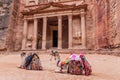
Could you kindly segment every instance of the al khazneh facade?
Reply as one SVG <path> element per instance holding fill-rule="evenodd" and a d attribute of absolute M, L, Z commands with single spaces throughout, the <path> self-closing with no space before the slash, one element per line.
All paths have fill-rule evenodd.
<path fill-rule="evenodd" d="M 49 49 L 53 48 L 64 49 L 85 49 L 87 48 L 86 37 L 86 19 L 87 4 L 85 4 L 83 0 L 75 1 L 65 1 L 53 0 L 39 1 L 31 0 L 25 3 L 26 7 L 23 9 L 22 13 L 24 17 L 23 35 L 22 46 L 22 50 L 26 50 Z M 78 3 L 80 4 L 77 4 Z"/>
<path fill-rule="evenodd" d="M 5 48 L 6 46 L 8 50 L 44 50 L 56 48 L 61 50 L 64 49 L 80 49 L 78 50 L 89 49 L 94 50 L 104 48 L 104 49 L 113 47 L 115 48 L 119 48 L 119 42 L 120 44 L 119 37 L 119 31 L 116 29 L 119 29 L 119 18 L 115 17 L 115 15 L 118 16 L 119 12 L 119 6 L 117 6 L 114 10 L 113 7 L 115 2 L 111 0 L 60 0 L 18 0 L 18 1 L 17 5 L 15 5 L 15 1 L 13 0 L 12 8 L 11 13 L 13 13 L 10 19 L 8 29 L 8 33 L 6 39 L 6 43 Z M 16 10 L 15 6 L 19 7 Z M 116 10 L 116 12 L 113 11 Z"/>

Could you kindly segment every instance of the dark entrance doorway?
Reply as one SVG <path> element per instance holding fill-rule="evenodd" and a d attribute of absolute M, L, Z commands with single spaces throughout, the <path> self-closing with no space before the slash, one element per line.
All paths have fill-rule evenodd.
<path fill-rule="evenodd" d="M 57 30 L 53 30 L 53 47 L 58 47 L 58 31 Z"/>

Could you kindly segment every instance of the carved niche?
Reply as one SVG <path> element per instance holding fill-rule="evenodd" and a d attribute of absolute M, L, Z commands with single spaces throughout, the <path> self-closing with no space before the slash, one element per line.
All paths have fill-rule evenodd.
<path fill-rule="evenodd" d="M 28 48 L 32 48 L 32 42 L 33 40 L 32 35 L 29 35 L 27 38 L 27 46 Z"/>

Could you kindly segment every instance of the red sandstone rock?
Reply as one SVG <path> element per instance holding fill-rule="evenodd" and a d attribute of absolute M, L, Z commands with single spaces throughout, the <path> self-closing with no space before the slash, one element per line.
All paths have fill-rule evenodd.
<path fill-rule="evenodd" d="M 113 0 L 101 0 L 95 1 L 97 0 L 89 1 L 91 0 L 86 0 L 86 2 L 78 2 L 70 0 L 61 0 L 64 2 L 60 2 L 54 3 L 55 2 L 45 3 L 45 5 L 43 1 L 39 2 L 39 5 L 33 5 L 38 3 L 33 0 L 30 6 L 26 6 L 28 7 L 24 6 L 29 4 L 28 0 L 24 1 L 20 0 L 13 0 L 13 2 L 11 4 L 12 6 L 10 10 L 10 17 L 8 25 L 7 34 L 7 35 L 0 36 L 1 39 L 3 39 L 3 36 L 6 37 L 6 41 L 0 41 L 1 45 L 0 46 L 4 46 L 1 44 L 5 42 L 7 50 L 13 51 L 18 50 L 16 51 L 21 50 L 22 46 L 23 34 L 23 19 L 25 15 L 29 17 L 34 14 L 37 13 L 42 14 L 41 12 L 42 10 L 46 12 L 51 10 L 52 8 L 53 10 L 51 13 L 55 13 L 54 12 L 55 7 L 59 8 L 57 12 L 59 12 L 60 8 L 65 9 L 75 7 L 75 6 L 87 4 L 86 15 L 85 22 L 86 20 L 86 49 L 94 49 L 92 50 L 103 48 L 112 48 L 119 49 L 120 47 L 120 24 L 120 14 L 119 16 L 120 10 L 119 11 L 120 7 L 120 1 L 118 0 L 117 1 Z M 73 16 L 73 27 L 72 40 L 73 40 L 72 44 L 72 48 L 75 49 L 81 49 L 81 45 L 83 44 L 81 41 L 81 32 L 82 32 L 79 27 L 81 25 L 79 24 L 80 20 L 76 18 L 80 17 L 78 16 Z M 64 17 L 62 18 L 67 20 L 65 21 L 63 21 L 62 25 L 63 25 L 62 29 L 64 34 L 62 34 L 62 48 L 68 48 L 69 42 L 68 34 L 69 30 L 68 25 L 67 26 L 68 22 L 67 19 Z M 39 35 L 38 37 L 37 48 L 38 46 L 40 50 L 42 46 L 42 29 L 43 28 L 39 27 L 38 34 Z M 47 32 L 47 44 L 46 48 L 53 48 L 52 43 L 50 38 L 51 34 L 49 27 L 47 28 L 49 29 Z M 57 21 L 57 19 L 55 19 L 56 21 L 54 22 L 53 23 L 49 17 L 48 22 L 55 25 L 58 24 Z M 39 26 L 43 23 L 40 18 L 38 22 L 38 26 Z M 28 34 L 33 34 L 32 31 L 28 31 Z M 33 21 L 28 22 L 32 24 L 33 24 Z M 31 43 L 29 41 L 25 44 Z M 33 30 L 32 27 L 31 30 Z M 34 41 L 33 41 L 34 43 L 36 42 Z M 27 12 L 24 12 L 25 11 L 27 11 Z M 28 13 L 29 10 L 30 12 Z M 64 14 L 66 14 L 65 12 Z M 50 7 L 51 6 L 53 7 Z"/>

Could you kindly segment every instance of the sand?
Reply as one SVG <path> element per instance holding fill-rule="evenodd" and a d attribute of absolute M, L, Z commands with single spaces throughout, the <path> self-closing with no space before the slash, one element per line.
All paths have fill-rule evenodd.
<path fill-rule="evenodd" d="M 107 55 L 90 54 L 86 54 L 86 56 L 88 60 L 92 67 L 93 73 L 92 71 L 92 75 L 88 76 L 82 75 L 73 75 L 65 73 L 55 73 L 56 67 L 56 63 L 53 59 L 52 61 L 48 60 L 50 59 L 50 55 L 48 54 L 41 54 L 39 55 L 42 62 L 43 69 L 44 69 L 43 71 L 27 70 L 18 68 L 20 64 L 20 55 L 16 54 L 12 54 L 14 55 L 0 55 L 0 80 L 120 80 L 120 57 L 113 56 Z M 69 57 L 69 54 L 68 54 L 60 54 L 60 55 L 63 61 L 68 55 Z"/>

